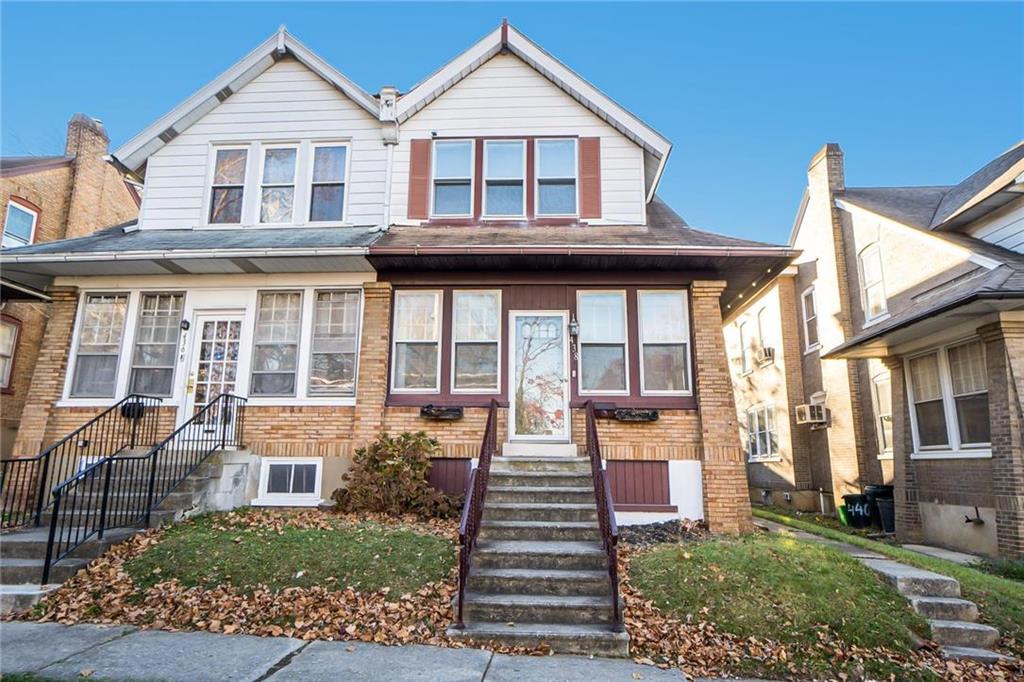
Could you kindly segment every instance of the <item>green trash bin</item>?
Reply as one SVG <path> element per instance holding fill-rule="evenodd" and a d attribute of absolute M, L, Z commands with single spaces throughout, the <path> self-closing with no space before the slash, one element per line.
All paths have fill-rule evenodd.
<path fill-rule="evenodd" d="M 848 518 L 845 505 L 839 505 L 837 509 L 838 516 L 840 521 L 842 525 L 846 526 L 850 526 Z"/>

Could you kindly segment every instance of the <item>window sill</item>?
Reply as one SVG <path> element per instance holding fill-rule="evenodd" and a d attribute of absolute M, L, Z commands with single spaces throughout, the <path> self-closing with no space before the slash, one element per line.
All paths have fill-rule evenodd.
<path fill-rule="evenodd" d="M 253 499 L 250 504 L 257 507 L 316 507 L 322 504 L 326 504 L 327 501 L 317 497 L 291 496 L 266 496 Z"/>
<path fill-rule="evenodd" d="M 993 457 L 990 449 L 978 449 L 976 450 L 962 450 L 956 451 L 948 450 L 926 451 L 919 451 L 911 453 L 910 458 L 913 460 L 932 460 L 955 459 L 984 459 Z"/>
<path fill-rule="evenodd" d="M 752 458 L 748 458 L 748 463 L 774 463 L 783 461 L 783 457 L 777 455 L 775 456 L 771 456 Z"/>
<path fill-rule="evenodd" d="M 894 459 L 894 454 L 891 452 L 885 452 L 877 455 L 877 459 L 881 461 L 890 461 Z"/>
<path fill-rule="evenodd" d="M 866 319 L 862 325 L 861 329 L 864 330 L 883 322 L 889 319 L 891 314 L 886 313 L 875 318 L 870 319 Z"/>
<path fill-rule="evenodd" d="M 356 227 L 355 223 L 347 221 L 325 221 L 323 222 L 313 222 L 300 224 L 292 223 L 260 223 L 254 224 L 232 223 L 209 223 L 196 226 L 196 230 L 217 230 L 232 229 L 255 230 L 268 230 L 291 229 L 314 228 L 349 227 Z"/>
<path fill-rule="evenodd" d="M 108 408 L 114 405 L 125 396 L 115 398 L 65 398 L 60 400 L 55 403 L 55 408 L 76 408 L 99 407 Z M 178 402 L 165 398 L 159 405 L 160 408 L 176 408 L 179 406 Z"/>
<path fill-rule="evenodd" d="M 804 354 L 805 356 L 819 351 L 822 345 L 819 343 L 805 349 Z"/>

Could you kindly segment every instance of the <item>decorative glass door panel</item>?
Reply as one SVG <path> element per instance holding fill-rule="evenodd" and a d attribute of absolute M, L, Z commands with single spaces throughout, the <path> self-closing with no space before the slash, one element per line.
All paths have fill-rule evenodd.
<path fill-rule="evenodd" d="M 196 338 L 193 347 L 193 356 L 187 381 L 185 407 L 182 421 L 189 419 L 222 394 L 235 393 L 238 374 L 238 366 L 241 338 L 241 316 L 196 315 Z M 208 430 L 212 430 L 223 424 L 224 420 L 230 420 L 231 416 L 218 414 L 220 408 L 215 408 L 202 419 Z"/>
<path fill-rule="evenodd" d="M 522 440 L 541 440 L 567 442 L 569 436 L 569 392 L 567 346 L 566 339 L 567 313 L 559 312 L 529 313 L 511 312 L 513 335 L 510 387 L 510 438 Z"/>

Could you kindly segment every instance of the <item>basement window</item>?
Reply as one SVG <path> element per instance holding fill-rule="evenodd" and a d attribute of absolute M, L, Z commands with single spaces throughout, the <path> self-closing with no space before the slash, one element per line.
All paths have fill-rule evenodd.
<path fill-rule="evenodd" d="M 305 458 L 293 457 L 271 458 L 264 457 L 261 464 L 259 488 L 259 497 L 251 502 L 255 506 L 316 506 L 321 503 L 321 487 L 323 458 Z"/>

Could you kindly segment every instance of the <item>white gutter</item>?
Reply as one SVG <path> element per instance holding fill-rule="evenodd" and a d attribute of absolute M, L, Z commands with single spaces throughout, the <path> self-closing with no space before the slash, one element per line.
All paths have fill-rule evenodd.
<path fill-rule="evenodd" d="M 153 260 L 182 260 L 218 258 L 302 257 L 343 256 L 366 256 L 370 250 L 366 247 L 330 247 L 326 248 L 305 248 L 287 249 L 279 248 L 257 249 L 214 249 L 201 251 L 140 251 L 52 254 L 0 255 L 0 264 L 120 261 Z"/>

